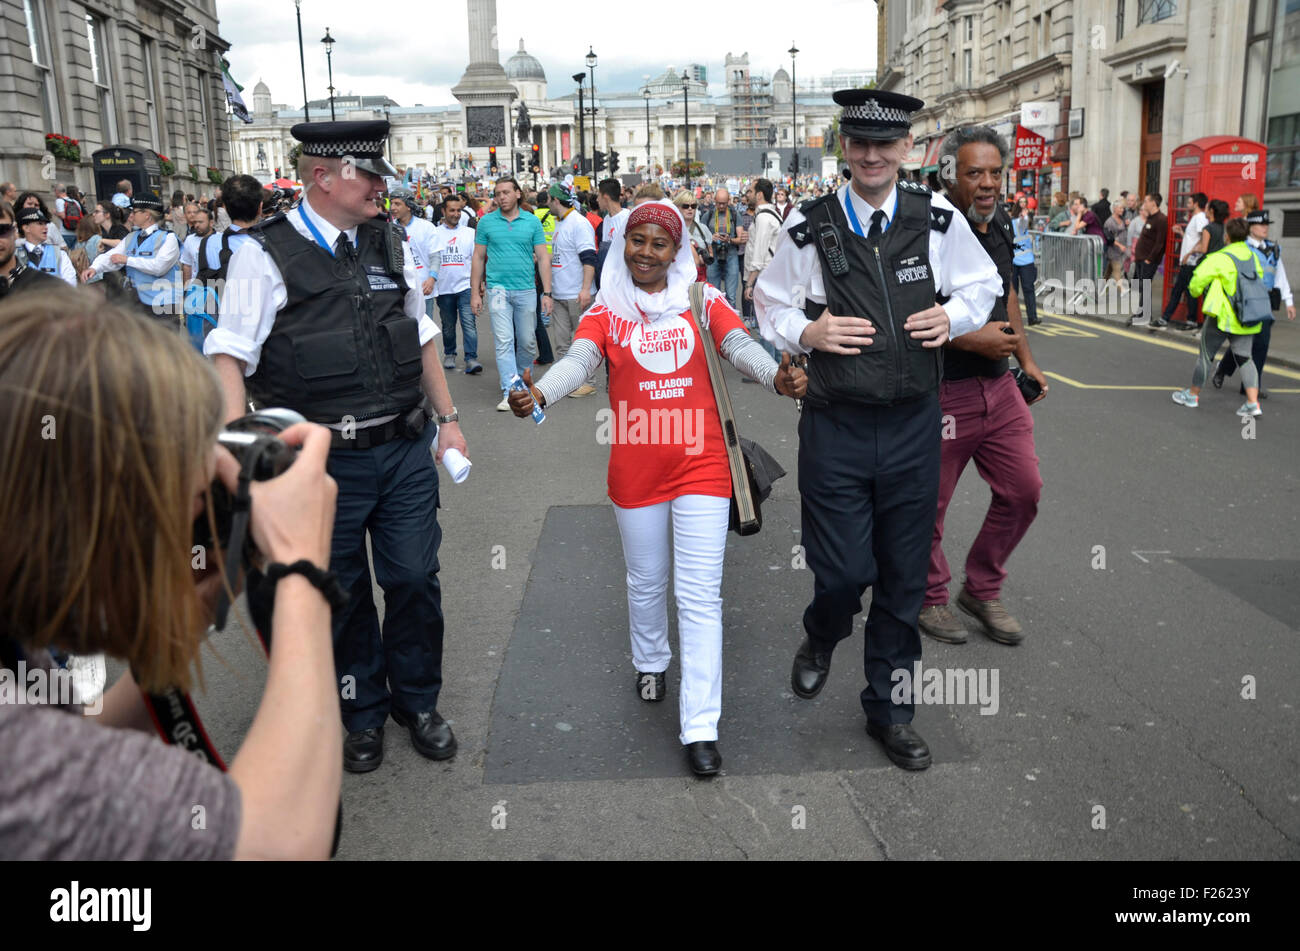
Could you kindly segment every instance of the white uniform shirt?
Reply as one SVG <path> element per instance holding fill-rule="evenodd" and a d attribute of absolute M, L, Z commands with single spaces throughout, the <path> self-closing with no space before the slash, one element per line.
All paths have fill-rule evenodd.
<path fill-rule="evenodd" d="M 997 269 L 973 233 L 963 213 L 958 213 L 944 195 L 932 194 L 931 206 L 952 212 L 947 231 L 929 230 L 929 261 L 937 293 L 951 297 L 943 306 L 950 320 L 949 337 L 954 338 L 983 326 L 1003 287 Z M 805 354 L 811 351 L 799 341 L 809 322 L 804 312 L 805 300 L 826 304 L 825 288 L 815 239 L 799 248 L 789 236 L 790 229 L 806 219 L 800 210 L 794 208 L 787 219 L 777 240 L 775 255 L 758 279 L 753 293 L 759 328 L 764 338 L 784 353 Z M 850 194 L 856 214 L 864 228 L 869 228 L 875 210 L 846 184 L 838 189 L 837 198 L 842 204 Z M 896 187 L 884 202 L 885 226 L 892 222 L 897 204 Z M 840 315 L 872 318 L 877 315 Z M 900 321 L 910 315 L 899 314 Z"/>
<path fill-rule="evenodd" d="M 469 226 L 467 217 L 462 214 L 457 227 L 453 229 L 447 226 L 445 221 L 434 228 L 433 252 L 439 259 L 439 269 L 434 292 L 436 296 L 459 294 L 470 287 L 472 257 L 475 240 L 475 230 Z"/>
<path fill-rule="evenodd" d="M 39 247 L 43 263 L 50 255 L 58 255 L 58 276 L 67 283 L 75 288 L 78 284 L 78 277 L 67 252 L 62 248 L 43 244 Z M 35 270 L 41 269 L 31 263 L 38 247 L 25 240 L 23 243 L 27 253 L 29 264 Z"/>
<path fill-rule="evenodd" d="M 582 251 L 588 250 L 594 253 L 596 249 L 594 229 L 583 213 L 570 209 L 559 223 L 554 234 L 552 250 L 552 298 L 559 300 L 577 300 L 583 284 L 583 265 L 579 257 Z"/>
<path fill-rule="evenodd" d="M 204 355 L 225 354 L 245 362 L 245 376 L 251 376 L 257 369 L 263 344 L 271 332 L 277 312 L 287 304 L 287 291 L 283 277 L 271 257 L 256 240 L 244 241 L 231 257 L 227 273 L 227 293 L 222 294 L 218 326 L 209 333 L 204 343 Z M 424 346 L 441 332 L 425 313 L 420 285 L 416 281 L 415 266 L 408 247 L 404 253 L 404 278 L 409 289 L 404 302 L 406 315 L 418 321 L 420 346 Z M 306 213 L 332 250 L 340 231 L 311 210 L 309 200 L 305 199 L 286 218 L 305 240 L 315 242 L 301 215 Z M 346 231 L 355 247 L 356 228 Z"/>
<path fill-rule="evenodd" d="M 424 280 L 436 275 L 436 269 L 432 267 L 434 256 L 435 227 L 425 219 L 412 215 L 410 221 L 404 226 L 407 236 L 407 245 L 416 266 L 417 278 L 422 288 Z M 432 289 L 425 299 L 435 297 Z"/>
<path fill-rule="evenodd" d="M 122 239 L 118 245 L 105 251 L 96 258 L 91 266 L 97 275 L 127 267 L 132 267 L 149 276 L 159 277 L 167 273 L 178 263 L 180 256 L 180 245 L 174 233 L 164 231 L 152 256 L 128 256 L 125 264 L 118 264 L 109 260 L 113 255 L 124 253 L 126 242 L 130 236 Z M 159 224 L 154 224 L 140 232 L 137 245 L 159 229 Z"/>
<path fill-rule="evenodd" d="M 1201 234 L 1208 225 L 1208 219 L 1204 212 L 1197 211 L 1190 219 L 1186 225 L 1184 230 L 1180 252 L 1180 261 L 1196 248 L 1200 241 Z"/>

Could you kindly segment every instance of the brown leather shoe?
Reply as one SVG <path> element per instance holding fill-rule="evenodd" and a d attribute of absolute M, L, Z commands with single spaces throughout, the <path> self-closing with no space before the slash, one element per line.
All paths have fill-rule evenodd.
<path fill-rule="evenodd" d="M 1024 638 L 1020 624 L 1008 613 L 999 599 L 984 601 L 976 599 L 963 587 L 957 598 L 957 606 L 964 612 L 979 622 L 981 631 L 992 640 L 1011 646 L 1018 645 Z"/>
<path fill-rule="evenodd" d="M 918 626 L 921 632 L 937 640 L 953 644 L 964 644 L 967 640 L 966 629 L 947 604 L 923 606 L 918 618 Z"/>

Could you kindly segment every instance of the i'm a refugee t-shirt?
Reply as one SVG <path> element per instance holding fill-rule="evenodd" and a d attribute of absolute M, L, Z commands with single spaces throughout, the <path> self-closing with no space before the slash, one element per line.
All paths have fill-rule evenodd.
<path fill-rule="evenodd" d="M 676 316 L 663 316 L 653 321 L 622 319 L 600 303 L 585 314 L 574 336 L 594 343 L 608 363 L 611 411 L 598 436 L 612 444 L 607 484 L 609 497 L 616 505 L 627 508 L 648 506 L 690 494 L 730 498 L 731 478 L 702 341 L 688 309 Z M 717 348 L 732 330 L 745 330 L 742 320 L 721 296 L 710 295 L 706 308 L 708 329 Z"/>

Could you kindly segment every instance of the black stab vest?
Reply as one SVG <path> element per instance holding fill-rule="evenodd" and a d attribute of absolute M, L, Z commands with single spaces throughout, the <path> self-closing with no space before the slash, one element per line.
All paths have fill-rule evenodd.
<path fill-rule="evenodd" d="M 421 401 L 422 362 L 418 323 L 403 311 L 408 286 L 388 242 L 388 224 L 375 218 L 358 226 L 355 263 L 336 258 L 313 240 L 302 237 L 284 216 L 277 216 L 247 230 L 271 256 L 284 278 L 288 298 L 263 346 L 259 366 L 250 381 L 255 397 L 265 405 L 289 407 L 314 422 L 330 423 L 349 416 L 358 421 L 409 411 Z"/>
<path fill-rule="evenodd" d="M 929 261 L 930 194 L 898 188 L 895 216 L 877 244 L 856 234 L 849 225 L 837 192 L 802 207 L 820 260 L 827 305 L 807 301 L 804 313 L 815 321 L 828 306 L 837 315 L 866 317 L 877 331 L 859 355 L 843 355 L 813 350 L 808 362 L 808 398 L 811 403 L 853 403 L 889 406 L 937 393 L 942 373 L 942 348 L 925 348 L 902 327 L 908 316 L 935 305 L 935 283 Z M 835 277 L 816 235 L 820 226 L 828 221 L 836 227 L 850 269 L 847 275 Z"/>

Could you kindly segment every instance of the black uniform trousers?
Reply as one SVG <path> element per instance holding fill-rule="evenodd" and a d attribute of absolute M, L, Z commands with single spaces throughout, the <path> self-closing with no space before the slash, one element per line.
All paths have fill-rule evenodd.
<path fill-rule="evenodd" d="M 819 408 L 805 403 L 800 422 L 799 485 L 802 502 L 802 533 L 808 564 L 815 578 L 814 597 L 803 617 L 806 632 L 815 645 L 826 651 L 852 633 L 853 616 L 862 610 L 861 597 L 869 586 L 873 590 L 865 624 L 864 666 L 867 685 L 860 697 L 868 720 L 887 724 L 912 722 L 914 705 L 891 703 L 892 675 L 897 668 L 909 671 L 922 654 L 917 622 L 925 594 L 930 550 L 937 510 L 941 449 L 941 410 L 936 394 L 889 408 L 841 403 Z"/>
<path fill-rule="evenodd" d="M 444 626 L 438 575 L 441 530 L 437 520 L 438 476 L 430 447 L 437 429 L 431 422 L 417 439 L 397 438 L 370 449 L 334 449 L 328 457 L 327 470 L 339 485 L 330 566 L 349 595 L 347 606 L 334 613 L 333 639 L 344 726 L 350 732 L 383 726 L 393 704 L 410 713 L 435 711 L 440 689 Z M 370 536 L 375 578 L 384 593 L 385 612 L 382 633 L 375 604 L 366 545 L 367 531 Z"/>

